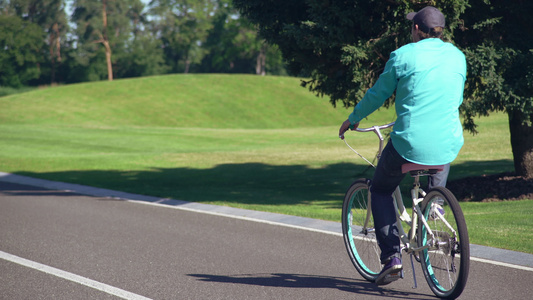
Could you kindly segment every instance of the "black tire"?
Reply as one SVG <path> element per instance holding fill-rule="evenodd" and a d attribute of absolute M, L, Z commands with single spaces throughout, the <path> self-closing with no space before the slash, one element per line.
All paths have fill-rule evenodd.
<path fill-rule="evenodd" d="M 427 227 L 419 223 L 418 234 L 418 246 L 422 247 L 428 244 L 429 248 L 420 252 L 420 256 L 423 273 L 431 289 L 435 295 L 441 298 L 454 299 L 458 297 L 462 292 L 466 285 L 469 272 L 470 256 L 469 238 L 466 223 L 462 211 L 456 198 L 448 189 L 441 187 L 437 187 L 430 190 L 424 198 L 421 207 L 422 213 L 430 229 L 434 235 L 434 239 L 429 235 Z"/>
<path fill-rule="evenodd" d="M 374 230 L 374 223 L 371 211 L 368 206 L 370 202 L 369 184 L 369 180 L 365 179 L 357 179 L 350 187 L 345 195 L 342 213 L 342 226 L 344 241 L 349 256 L 353 264 L 362 277 L 369 281 L 374 281 L 381 269 L 380 254 L 380 250 L 377 244 L 376 236 Z M 363 226 L 368 214 L 369 222 L 366 230 L 363 230 Z"/>

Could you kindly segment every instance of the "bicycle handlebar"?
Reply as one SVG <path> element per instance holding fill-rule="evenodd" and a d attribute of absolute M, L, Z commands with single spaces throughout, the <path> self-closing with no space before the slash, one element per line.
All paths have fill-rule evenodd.
<path fill-rule="evenodd" d="M 391 127 L 395 124 L 395 122 L 391 122 L 391 123 L 383 125 L 379 125 L 366 128 L 356 128 L 355 131 L 362 132 L 366 132 L 373 131 L 375 132 L 379 130 L 384 129 Z"/>
<path fill-rule="evenodd" d="M 362 132 L 368 132 L 372 131 L 373 132 L 378 136 L 379 140 L 379 148 L 377 156 L 378 160 L 380 159 L 381 153 L 383 149 L 383 145 L 384 139 L 381 133 L 381 130 L 384 129 L 391 127 L 395 124 L 395 122 L 391 122 L 391 123 L 383 125 L 378 125 L 367 128 L 356 128 L 355 131 Z M 344 138 L 344 134 L 340 136 L 348 147 L 355 153 L 360 157 L 370 164 L 371 166 L 375 167 L 375 165 L 356 151 L 356 150 L 352 148 Z"/>

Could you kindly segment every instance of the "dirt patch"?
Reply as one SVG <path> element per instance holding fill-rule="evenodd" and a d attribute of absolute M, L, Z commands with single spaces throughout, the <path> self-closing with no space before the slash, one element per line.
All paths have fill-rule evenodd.
<path fill-rule="evenodd" d="M 452 191 L 459 201 L 474 201 L 483 202 L 506 201 L 516 200 L 533 199 L 533 178 L 528 179 L 511 173 L 500 173 L 502 174 L 486 175 L 475 177 L 470 177 L 447 182 L 447 188 Z"/>

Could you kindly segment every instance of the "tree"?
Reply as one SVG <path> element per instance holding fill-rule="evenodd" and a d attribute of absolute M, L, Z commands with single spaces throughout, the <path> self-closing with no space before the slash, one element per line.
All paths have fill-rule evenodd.
<path fill-rule="evenodd" d="M 162 40 L 167 63 L 171 68 L 171 72 L 178 72 L 189 73 L 191 65 L 201 62 L 206 53 L 202 46 L 212 25 L 211 20 L 216 9 L 218 0 L 153 0 L 149 3 L 150 13 L 153 18 L 150 30 L 152 34 Z"/>
<path fill-rule="evenodd" d="M 525 32 L 533 32 L 533 25 L 529 16 L 533 9 L 533 2 L 521 0 L 512 1 L 496 0 L 470 0 L 470 9 L 464 13 L 464 30 L 458 31 L 456 37 L 457 42 L 464 50 L 467 57 L 469 72 L 467 83 L 465 103 L 463 107 L 466 128 L 475 131 L 474 117 L 479 115 L 483 116 L 495 111 L 505 111 L 508 115 L 515 171 L 518 175 L 533 178 L 533 37 Z"/>
<path fill-rule="evenodd" d="M 248 21 L 245 17 L 240 16 L 238 12 L 231 4 L 231 0 L 219 0 L 217 9 L 212 19 L 213 26 L 209 31 L 205 42 L 203 46 L 208 54 L 203 58 L 200 70 L 204 72 L 229 73 L 254 73 L 260 75 L 272 74 L 285 75 L 283 62 L 280 53 L 275 45 L 269 45 L 258 35 L 256 26 Z"/>
<path fill-rule="evenodd" d="M 318 95 L 329 95 L 333 105 L 340 101 L 346 106 L 355 105 L 373 84 L 383 69 L 390 52 L 410 41 L 410 22 L 404 18 L 409 11 L 417 11 L 430 4 L 441 9 L 447 18 L 446 38 L 453 40 L 466 53 L 469 71 L 462 111 L 465 117 L 464 127 L 475 133 L 474 117 L 493 111 L 503 110 L 509 114 L 511 141 L 517 175 L 533 177 L 533 130 L 531 124 L 533 120 L 533 76 L 532 37 L 523 32 L 531 32 L 532 26 L 527 12 L 531 12 L 533 2 L 524 0 L 509 1 L 501 0 L 432 0 L 421 2 L 417 0 L 388 1 L 378 0 L 339 1 L 305 0 L 281 1 L 275 0 L 234 0 L 234 5 L 254 23 L 258 25 L 260 34 L 269 42 L 279 46 L 292 74 L 306 74 L 312 78 L 301 83 Z M 393 96 L 385 105 L 390 105 L 394 100 Z"/>
<path fill-rule="evenodd" d="M 161 41 L 153 38 L 148 32 L 141 31 L 129 42 L 124 54 L 119 56 L 117 59 L 116 76 L 122 78 L 148 76 L 162 74 L 166 74 L 170 68 L 165 63 L 163 50 Z"/>
<path fill-rule="evenodd" d="M 150 22 L 146 9 L 145 4 L 139 0 L 128 1 L 121 11 L 121 26 L 113 30 L 114 32 L 119 31 L 124 32 L 124 39 L 114 47 L 112 66 L 113 66 L 113 77 L 120 78 L 136 77 L 154 75 L 167 73 L 169 68 L 165 65 L 163 49 L 161 41 L 155 37 L 151 35 L 147 28 Z"/>
<path fill-rule="evenodd" d="M 39 26 L 23 20 L 17 16 L 0 15 L 0 45 L 1 50 L 0 53 L 0 86 L 19 87 L 27 85 L 30 80 L 38 78 L 40 74 L 39 64 L 42 58 L 39 51 L 43 48 L 44 40 L 44 35 Z"/>
<path fill-rule="evenodd" d="M 103 45 L 103 53 L 105 57 L 106 72 L 108 80 L 113 80 L 113 61 L 112 56 L 113 52 L 117 52 L 124 51 L 125 45 L 132 31 L 130 23 L 126 13 L 133 1 L 119 0 L 101 0 L 97 1 L 87 0 L 75 0 L 73 3 L 74 10 L 72 19 L 76 24 L 76 30 L 78 53 L 77 59 L 79 63 L 87 67 L 89 80 L 98 80 L 101 76 L 101 71 L 89 65 L 99 62 L 101 52 L 94 46 L 98 44 Z"/>
<path fill-rule="evenodd" d="M 46 54 L 43 63 L 50 66 L 50 75 L 44 75 L 50 78 L 51 83 L 56 81 L 55 75 L 57 67 L 62 61 L 61 49 L 62 43 L 65 39 L 69 27 L 66 16 L 63 0 L 17 0 L 3 1 L 0 1 L 0 7 L 4 6 L 4 10 L 9 14 L 19 16 L 24 20 L 40 26 L 47 36 L 46 43 Z M 41 76 L 43 76 L 43 68 L 41 63 Z"/>

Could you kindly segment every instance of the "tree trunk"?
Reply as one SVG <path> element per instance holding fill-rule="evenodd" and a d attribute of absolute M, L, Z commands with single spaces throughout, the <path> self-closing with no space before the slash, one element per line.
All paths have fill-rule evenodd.
<path fill-rule="evenodd" d="M 49 47 L 51 63 L 51 84 L 54 84 L 55 80 L 56 63 L 55 56 L 54 45 L 55 47 L 54 38 L 54 33 L 50 33 L 49 42 Z"/>
<path fill-rule="evenodd" d="M 52 26 L 52 29 L 49 35 L 49 47 L 52 67 L 51 65 L 51 84 L 54 84 L 56 81 L 56 75 L 55 77 L 57 67 L 56 63 L 60 64 L 62 60 L 61 56 L 60 41 L 60 35 L 59 26 L 57 22 Z"/>
<path fill-rule="evenodd" d="M 101 41 L 103 44 L 105 48 L 107 66 L 108 74 L 108 80 L 111 81 L 113 80 L 112 62 L 111 57 L 111 46 L 110 48 L 107 32 L 107 13 L 106 9 L 107 5 L 107 0 L 104 0 L 103 3 L 102 15 L 103 19 L 103 27 Z"/>
<path fill-rule="evenodd" d="M 191 64 L 189 59 L 188 58 L 185 60 L 185 64 L 184 73 L 187 74 L 189 73 L 190 64 Z"/>
<path fill-rule="evenodd" d="M 263 76 L 266 75 L 266 69 L 265 71 L 266 65 L 266 50 L 264 44 L 261 48 L 259 53 L 256 59 L 256 74 L 259 75 Z"/>
<path fill-rule="evenodd" d="M 111 81 L 113 80 L 113 74 L 111 56 L 111 49 L 108 41 L 104 39 L 103 43 L 105 48 L 107 66 L 108 76 L 108 80 Z"/>
<path fill-rule="evenodd" d="M 525 117 L 522 111 L 512 111 L 508 112 L 509 118 L 509 123 L 511 142 L 512 149 L 514 160 L 515 173 L 519 176 L 523 176 L 527 178 L 533 178 L 533 115 Z"/>

